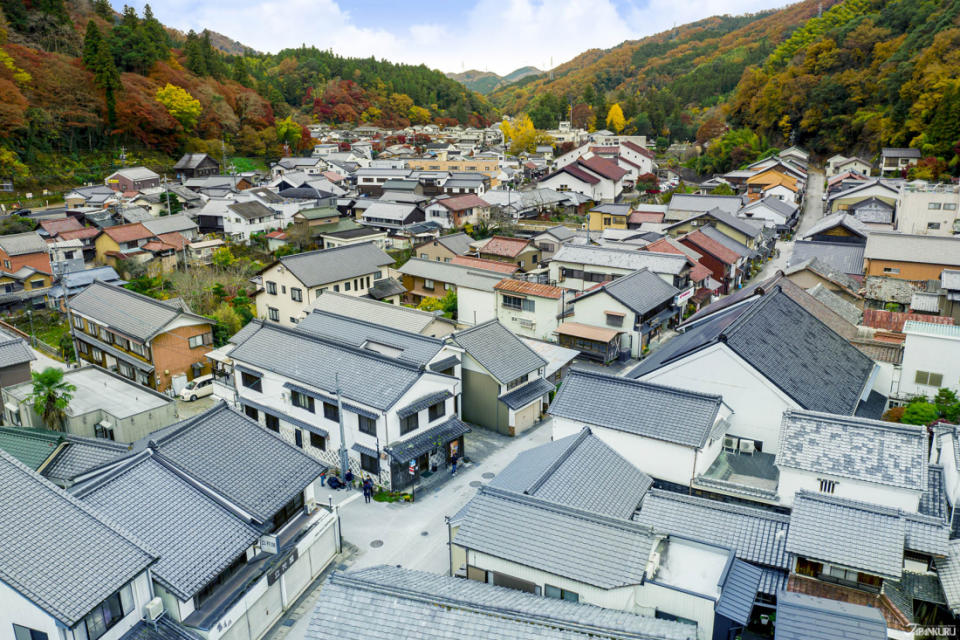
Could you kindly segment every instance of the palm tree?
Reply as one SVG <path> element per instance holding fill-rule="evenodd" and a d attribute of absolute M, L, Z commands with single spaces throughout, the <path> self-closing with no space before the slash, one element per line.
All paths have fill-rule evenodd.
<path fill-rule="evenodd" d="M 58 368 L 49 367 L 41 372 L 32 372 L 33 391 L 29 398 L 34 411 L 39 415 L 46 426 L 53 430 L 62 431 L 66 414 L 66 410 L 73 396 L 72 392 L 76 390 L 76 386 L 64 381 L 64 371 Z"/>

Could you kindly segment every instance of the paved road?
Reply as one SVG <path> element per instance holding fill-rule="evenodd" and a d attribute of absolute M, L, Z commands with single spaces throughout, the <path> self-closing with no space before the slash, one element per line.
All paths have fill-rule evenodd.
<path fill-rule="evenodd" d="M 823 204 L 822 199 L 824 175 L 822 171 L 811 167 L 808 174 L 808 186 L 804 202 L 804 206 L 799 219 L 795 236 L 796 239 L 823 217 Z M 764 264 L 760 272 L 751 282 L 760 282 L 772 276 L 778 269 L 785 269 L 793 251 L 794 241 L 778 241 L 776 245 L 779 255 Z"/>

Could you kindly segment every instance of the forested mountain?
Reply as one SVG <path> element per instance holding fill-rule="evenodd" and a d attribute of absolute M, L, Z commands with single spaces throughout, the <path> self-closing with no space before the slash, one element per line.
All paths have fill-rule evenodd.
<path fill-rule="evenodd" d="M 447 77 L 456 80 L 471 90 L 486 95 L 495 90 L 532 75 L 538 75 L 544 73 L 535 67 L 526 66 L 515 70 L 504 76 L 488 71 L 470 70 L 458 73 L 446 73 Z"/>
<path fill-rule="evenodd" d="M 88 156 L 124 146 L 175 155 L 185 150 L 256 156 L 278 156 L 284 143 L 293 148 L 310 142 L 302 126 L 314 121 L 341 124 L 364 122 L 392 127 L 428 122 L 483 125 L 493 114 L 486 100 L 440 72 L 417 66 L 343 57 L 313 48 L 287 49 L 271 56 L 248 51 L 241 55 L 225 55 L 212 44 L 210 33 L 181 35 L 160 25 L 147 6 L 142 17 L 129 7 L 118 15 L 105 0 L 0 0 L 0 176 L 41 176 L 66 181 L 99 178 Z"/>

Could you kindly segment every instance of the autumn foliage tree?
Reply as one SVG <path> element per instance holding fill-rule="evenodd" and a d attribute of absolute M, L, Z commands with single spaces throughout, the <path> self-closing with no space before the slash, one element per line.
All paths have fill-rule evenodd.
<path fill-rule="evenodd" d="M 200 101 L 196 99 L 187 91 L 181 87 L 167 83 L 165 87 L 157 90 L 156 99 L 168 112 L 172 117 L 180 123 L 184 130 L 190 131 L 196 124 L 203 109 Z"/>
<path fill-rule="evenodd" d="M 606 126 L 615 133 L 619 133 L 624 129 L 626 122 L 622 109 L 619 103 L 614 103 L 609 109 L 606 118 Z"/>
<path fill-rule="evenodd" d="M 533 152 L 538 144 L 552 144 L 552 139 L 541 131 L 535 128 L 532 121 L 528 115 L 522 114 L 511 120 L 503 120 L 500 126 L 505 142 L 510 143 L 509 152 L 514 155 L 524 152 Z"/>

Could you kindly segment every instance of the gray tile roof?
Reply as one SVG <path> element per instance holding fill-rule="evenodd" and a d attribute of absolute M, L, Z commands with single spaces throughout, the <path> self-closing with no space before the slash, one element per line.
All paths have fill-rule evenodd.
<path fill-rule="evenodd" d="M 545 500 L 487 487 L 481 488 L 469 504 L 454 540 L 454 544 L 525 566 L 604 589 L 640 584 L 644 580 L 645 567 L 655 540 L 652 530 L 632 522 L 555 504 Z"/>
<path fill-rule="evenodd" d="M 926 432 L 924 427 L 807 411 L 785 411 L 782 416 L 780 435 L 780 450 L 775 458 L 777 466 L 889 486 L 921 492 L 927 489 Z"/>
<path fill-rule="evenodd" d="M 835 283 L 856 295 L 861 295 L 860 292 L 863 286 L 859 281 L 846 273 L 836 269 L 814 257 L 793 264 L 783 272 L 788 276 L 800 271 L 809 269 L 812 272 L 830 281 Z"/>
<path fill-rule="evenodd" d="M 384 266 L 393 264 L 394 260 L 372 243 L 361 243 L 281 257 L 280 261 L 298 279 L 308 288 L 363 275 L 374 273 Z"/>
<path fill-rule="evenodd" d="M 500 397 L 500 401 L 504 403 L 507 407 L 513 410 L 519 410 L 538 399 L 543 397 L 555 389 L 555 385 L 549 381 L 543 378 L 537 378 L 531 382 L 515 389 Z"/>
<path fill-rule="evenodd" d="M 871 231 L 858 219 L 844 211 L 841 211 L 834 214 L 826 216 L 817 222 L 802 235 L 802 239 L 807 239 L 838 226 L 842 227 L 854 233 L 865 240 Z"/>
<path fill-rule="evenodd" d="M 30 362 L 36 359 L 36 355 L 32 350 L 27 342 L 22 337 L 13 334 L 9 332 L 0 330 L 0 369 L 19 365 Z"/>
<path fill-rule="evenodd" d="M 955 615 L 960 615 L 960 540 L 951 540 L 948 545 L 948 553 L 946 557 L 934 559 L 935 565 L 949 607 Z"/>
<path fill-rule="evenodd" d="M 710 438 L 722 401 L 721 397 L 613 376 L 572 369 L 567 375 L 549 410 L 552 415 L 641 436 L 697 448 L 704 446 Z"/>
<path fill-rule="evenodd" d="M 168 233 L 194 230 L 198 229 L 198 225 L 192 218 L 185 214 L 178 214 L 176 215 L 153 218 L 151 215 L 151 219 L 143 222 L 143 224 L 153 235 L 158 235 Z"/>
<path fill-rule="evenodd" d="M 392 304 L 377 301 L 367 298 L 350 296 L 329 291 L 318 297 L 314 305 L 315 309 L 377 324 L 402 331 L 416 333 L 422 332 L 438 317 L 432 313 Z"/>
<path fill-rule="evenodd" d="M 928 468 L 927 476 L 928 482 L 927 488 L 921 496 L 918 512 L 924 515 L 945 520 L 947 517 L 947 503 L 944 480 L 943 466 L 930 464 Z"/>
<path fill-rule="evenodd" d="M 441 236 L 438 240 L 439 243 L 457 255 L 465 255 L 470 248 L 470 244 L 475 240 L 464 232 L 452 234 Z"/>
<path fill-rule="evenodd" d="M 436 448 L 439 441 L 445 444 L 471 431 L 470 427 L 456 416 L 452 415 L 440 424 L 429 429 L 418 432 L 408 439 L 395 442 L 388 446 L 382 448 L 399 463 L 404 464 Z"/>
<path fill-rule="evenodd" d="M 262 320 L 254 319 L 245 325 L 235 334 L 228 340 L 230 344 L 238 345 L 243 343 L 248 338 L 254 334 L 263 324 Z"/>
<path fill-rule="evenodd" d="M 817 640 L 885 640 L 887 636 L 887 626 L 884 616 L 879 608 L 843 602 L 797 593 L 785 591 L 779 594 L 776 612 L 775 640 L 810 640 L 812 630 L 816 630 Z"/>
<path fill-rule="evenodd" d="M 932 517 L 916 513 L 900 512 L 905 522 L 905 548 L 935 556 L 944 556 L 947 552 L 947 545 L 949 534 L 949 526 L 943 518 Z"/>
<path fill-rule="evenodd" d="M 359 320 L 329 312 L 315 310 L 297 324 L 297 330 L 306 332 L 359 348 L 366 348 L 377 351 L 377 344 L 390 348 L 391 357 L 417 365 L 424 365 L 434 358 L 443 346 L 443 340 L 415 333 L 389 328 L 371 321 Z M 396 350 L 400 351 L 399 355 L 392 355 Z"/>
<path fill-rule="evenodd" d="M 548 234 L 563 242 L 576 236 L 576 232 L 568 227 L 561 225 L 557 225 L 542 232 L 538 235 L 544 235 Z"/>
<path fill-rule="evenodd" d="M 861 324 L 863 316 L 862 311 L 855 306 L 827 288 L 821 283 L 819 283 L 806 291 L 820 302 L 849 323 L 853 325 L 857 325 Z"/>
<path fill-rule="evenodd" d="M 398 279 L 391 277 L 376 279 L 369 289 L 368 294 L 370 298 L 380 301 L 393 296 L 398 296 L 404 294 L 407 290 Z"/>
<path fill-rule="evenodd" d="M 902 572 L 903 556 L 906 534 L 905 522 L 898 511 L 865 503 L 802 491 L 796 493 L 787 540 L 787 550 L 792 554 L 840 565 L 887 578 L 899 579 Z"/>
<path fill-rule="evenodd" d="M 417 258 L 411 258 L 398 269 L 401 274 L 430 279 L 438 282 L 454 284 L 458 287 L 462 287 L 484 291 L 494 292 L 494 286 L 503 279 L 504 273 L 487 271 L 474 267 L 434 261 Z"/>
<path fill-rule="evenodd" d="M 952 266 L 960 266 L 960 239 L 953 237 L 903 234 L 896 232 L 873 232 L 868 238 L 864 254 L 866 258 L 872 259 L 914 262 L 921 256 L 924 264 Z"/>
<path fill-rule="evenodd" d="M 731 548 L 735 551 L 738 558 L 761 566 L 782 569 L 790 569 L 790 563 L 786 548 L 787 533 L 790 525 L 790 517 L 762 508 L 730 503 L 658 489 L 651 489 L 644 498 L 641 508 L 632 519 L 653 528 L 658 532 L 676 534 Z"/>
<path fill-rule="evenodd" d="M 245 202 L 237 202 L 227 205 L 227 209 L 247 220 L 255 220 L 265 218 L 273 218 L 277 216 L 277 213 L 259 201 L 247 201 Z"/>
<path fill-rule="evenodd" d="M 451 392 L 447 390 L 431 393 L 414 400 L 407 405 L 398 409 L 397 412 L 398 417 L 406 417 L 425 409 L 452 396 Z"/>
<path fill-rule="evenodd" d="M 365 349 L 359 349 L 296 330 L 266 323 L 230 352 L 230 358 L 236 362 L 272 372 L 303 384 L 334 394 L 337 386 L 336 378 L 339 374 L 342 395 L 346 398 L 382 410 L 392 407 L 422 374 L 418 367 Z"/>
<path fill-rule="evenodd" d="M 129 454 L 129 446 L 100 438 L 88 438 L 67 434 L 62 434 L 68 444 L 43 470 L 43 476 L 60 481 L 70 481 L 77 476 Z"/>
<path fill-rule="evenodd" d="M 736 213 L 743 204 L 743 198 L 735 196 L 699 195 L 691 194 L 676 194 L 670 201 L 668 208 L 670 212 L 707 212 L 718 208 L 732 215 Z"/>
<path fill-rule="evenodd" d="M 633 271 L 646 268 L 655 273 L 675 275 L 679 274 L 689 267 L 689 262 L 686 256 L 671 254 L 580 245 L 563 244 L 553 257 L 552 262 L 622 269 Z"/>
<path fill-rule="evenodd" d="M 732 238 L 718 229 L 714 225 L 710 224 L 699 227 L 698 230 L 708 238 L 732 251 L 738 255 L 750 260 L 759 257 L 759 253 L 751 249 L 744 244 Z"/>
<path fill-rule="evenodd" d="M 579 300 L 592 296 L 603 291 L 636 313 L 641 315 L 645 314 L 665 302 L 672 300 L 680 291 L 663 280 L 660 276 L 646 268 L 637 271 L 613 280 L 604 284 L 600 287 L 589 290 L 571 301 L 575 306 Z"/>
<path fill-rule="evenodd" d="M 48 246 L 45 240 L 39 236 L 36 232 L 31 231 L 22 233 L 5 235 L 0 236 L 0 248 L 10 256 L 14 256 L 35 253 L 42 253 L 46 254 L 48 251 Z"/>
<path fill-rule="evenodd" d="M 324 465 L 225 404 L 221 403 L 207 411 L 171 426 L 148 438 L 156 450 L 175 465 L 253 515 L 259 521 L 267 521 L 282 507 L 327 469 Z"/>
<path fill-rule="evenodd" d="M 83 315 L 94 319 L 123 334 L 142 341 L 148 340 L 160 331 L 170 322 L 181 315 L 181 311 L 160 301 L 117 286 L 96 281 L 67 302 L 68 307 Z"/>
<path fill-rule="evenodd" d="M 724 580 L 720 596 L 715 604 L 715 612 L 735 622 L 745 625 L 750 621 L 750 617 L 757 594 L 763 571 L 759 568 L 735 558 L 730 565 Z"/>
<path fill-rule="evenodd" d="M 537 354 L 498 321 L 494 319 L 454 334 L 454 341 L 501 383 L 505 384 L 529 373 L 536 375 L 536 371 L 546 365 L 546 361 Z"/>
<path fill-rule="evenodd" d="M 793 267 L 813 257 L 833 270 L 850 275 L 860 275 L 864 273 L 864 245 L 819 241 L 798 241 L 794 243 L 793 252 L 788 263 L 788 267 Z"/>
<path fill-rule="evenodd" d="M 0 580 L 68 627 L 72 626 L 106 598 L 146 570 L 155 561 L 155 555 L 129 534 L 106 523 L 98 512 L 55 486 L 0 450 L 0 514 Z"/>
<path fill-rule="evenodd" d="M 488 484 L 492 487 L 534 496 L 554 503 L 591 511 L 617 518 L 629 519 L 652 484 L 652 479 L 634 466 L 592 433 L 585 427 L 580 433 L 545 444 L 520 454 Z"/>
<path fill-rule="evenodd" d="M 154 456 L 147 450 L 115 472 L 108 473 L 103 479 L 85 487 L 75 495 L 142 540 L 160 556 L 152 570 L 153 576 L 182 600 L 187 600 L 213 579 L 259 538 L 260 531 L 208 496 L 175 471 L 159 456 Z"/>
<path fill-rule="evenodd" d="M 541 639 L 578 640 L 592 638 L 662 640 L 695 640 L 697 631 L 693 626 L 590 605 L 543 597 L 485 583 L 387 566 L 378 566 L 347 573 L 335 572 L 323 585 L 306 634 L 307 640 L 325 640 L 332 637 L 353 638 L 392 638 L 415 637 L 421 640 L 460 640 L 464 638 L 491 640 L 537 640 Z"/>

